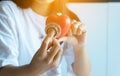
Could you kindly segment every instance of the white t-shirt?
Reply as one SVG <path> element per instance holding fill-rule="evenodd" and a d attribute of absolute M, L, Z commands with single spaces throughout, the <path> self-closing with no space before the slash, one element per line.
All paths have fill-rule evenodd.
<path fill-rule="evenodd" d="M 22 9 L 16 6 L 16 4 L 11 1 L 4 1 L 0 2 L 0 67 L 11 64 L 17 66 L 21 66 L 27 64 L 29 64 L 32 59 L 32 58 L 36 52 L 40 47 L 43 39 L 44 39 L 45 35 L 45 23 L 46 17 L 41 16 L 32 11 L 33 10 L 29 8 L 25 9 Z M 74 59 L 73 48 L 69 45 L 68 45 L 64 48 L 64 52 L 62 58 L 64 58 L 66 59 L 67 67 L 66 66 L 68 76 L 74 76 L 74 74 L 71 65 L 73 63 Z M 63 66 L 62 63 L 63 63 L 61 59 L 60 65 L 58 67 L 43 74 L 42 76 L 61 76 L 61 66 Z"/>

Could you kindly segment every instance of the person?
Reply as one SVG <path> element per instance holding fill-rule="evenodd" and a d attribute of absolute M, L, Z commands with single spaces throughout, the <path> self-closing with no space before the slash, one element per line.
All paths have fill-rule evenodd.
<path fill-rule="evenodd" d="M 0 4 L 0 76 L 61 76 L 62 72 L 61 73 L 61 68 L 63 65 L 63 59 L 65 58 L 67 66 L 66 67 L 68 76 L 89 76 L 90 74 L 91 67 L 90 60 L 87 53 L 86 48 L 86 34 L 87 32 L 84 24 L 82 24 L 80 20 L 75 13 L 74 13 L 67 8 L 66 3 L 69 1 L 65 0 L 13 0 L 11 1 L 1 1 Z M 70 31 L 65 37 L 58 39 L 51 37 L 51 35 L 46 35 L 45 30 L 45 22 L 47 17 L 51 14 L 57 13 L 58 12 L 62 12 L 60 13 L 66 14 L 73 20 L 73 24 L 71 25 L 80 25 L 78 26 L 72 26 L 71 30 Z M 49 50 L 49 46 L 52 41 L 53 44 Z M 61 44 L 59 43 L 64 42 Z"/>

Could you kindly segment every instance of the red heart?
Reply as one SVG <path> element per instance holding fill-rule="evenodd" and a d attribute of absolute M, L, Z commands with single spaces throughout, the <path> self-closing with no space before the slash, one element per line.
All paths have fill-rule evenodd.
<path fill-rule="evenodd" d="M 60 25 L 61 29 L 61 34 L 56 38 L 60 38 L 66 35 L 69 31 L 71 27 L 71 20 L 69 16 L 65 14 L 59 13 L 55 14 L 53 14 L 49 16 L 48 17 L 46 21 L 46 25 L 48 25 L 50 23 L 55 23 L 59 25 Z"/>

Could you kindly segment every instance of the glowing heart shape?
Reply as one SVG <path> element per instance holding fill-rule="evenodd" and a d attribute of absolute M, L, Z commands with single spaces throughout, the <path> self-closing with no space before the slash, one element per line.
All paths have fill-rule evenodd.
<path fill-rule="evenodd" d="M 47 27 L 49 27 L 49 26 L 55 29 L 56 31 L 57 29 L 58 34 L 55 34 L 58 36 L 55 38 L 60 38 L 66 35 L 69 31 L 71 27 L 71 20 L 69 16 L 65 14 L 59 13 L 55 14 L 53 14 L 47 17 L 49 18 L 46 19 L 46 23 Z M 47 32 L 49 29 L 49 28 L 47 28 Z"/>

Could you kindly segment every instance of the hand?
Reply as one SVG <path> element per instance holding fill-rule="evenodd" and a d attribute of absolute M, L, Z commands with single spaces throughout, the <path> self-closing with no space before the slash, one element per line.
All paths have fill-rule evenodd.
<path fill-rule="evenodd" d="M 72 64 L 72 68 L 76 76 L 89 76 L 90 74 L 91 67 L 90 60 L 87 53 L 85 43 L 86 45 L 86 34 L 87 32 L 84 24 L 81 23 L 76 21 L 73 21 L 72 27 L 70 31 L 66 37 L 60 39 L 59 41 L 63 41 L 67 43 L 72 45 L 73 46 L 74 54 L 74 63 Z"/>
<path fill-rule="evenodd" d="M 51 47 L 49 47 L 49 46 L 51 42 L 50 43 L 51 39 L 53 39 L 49 36 L 47 36 L 44 40 L 40 48 L 34 56 L 30 64 L 31 69 L 34 69 L 32 70 L 36 72 L 34 72 L 36 76 L 37 73 L 38 75 L 43 73 L 51 69 L 56 67 L 56 65 L 57 67 L 61 58 L 62 52 L 63 52 L 58 41 L 55 39 L 52 41 L 52 43 L 53 43 Z"/>
<path fill-rule="evenodd" d="M 87 34 L 86 26 L 80 22 L 74 21 L 72 23 L 72 27 L 70 31 L 67 36 L 60 39 L 59 40 L 60 42 L 63 41 L 67 43 L 72 45 L 73 47 L 77 47 L 77 46 L 81 47 L 85 45 L 86 41 L 86 32 Z"/>

